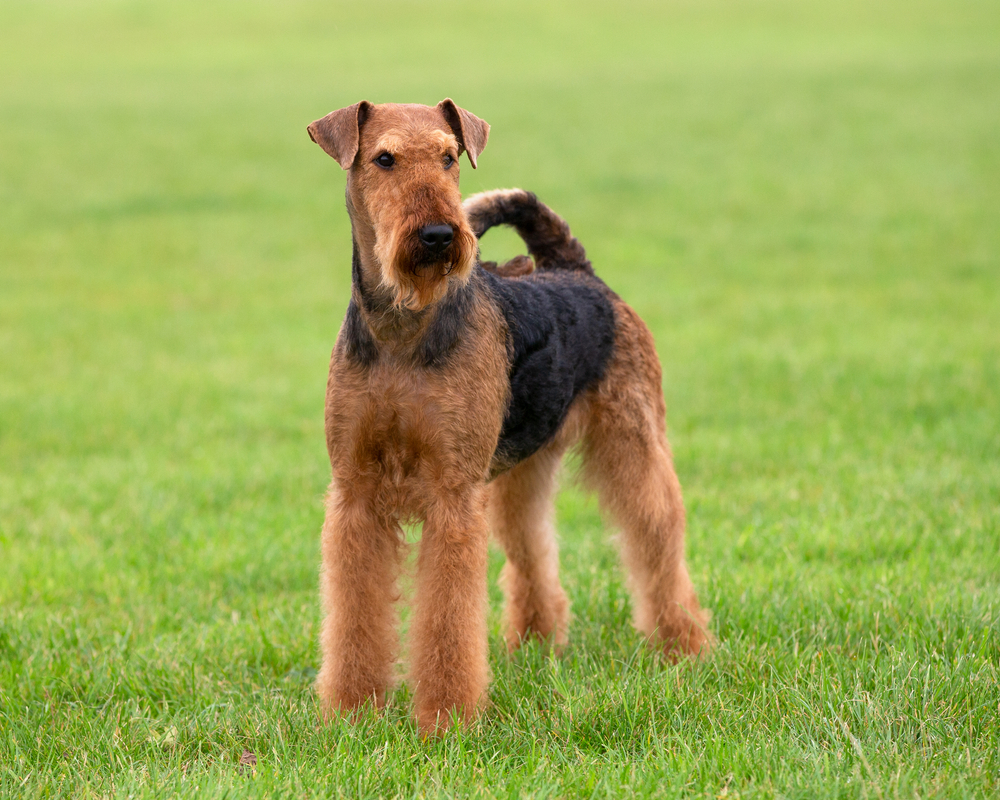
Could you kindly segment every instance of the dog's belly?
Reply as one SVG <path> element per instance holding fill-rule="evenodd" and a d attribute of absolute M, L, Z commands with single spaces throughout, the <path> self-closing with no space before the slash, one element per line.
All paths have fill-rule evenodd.
<path fill-rule="evenodd" d="M 610 292 L 598 279 L 573 273 L 549 272 L 518 280 L 507 281 L 493 277 L 491 287 L 508 324 L 512 346 L 510 365 L 510 400 L 491 466 L 491 475 L 497 475 L 531 455 L 551 440 L 562 426 L 573 400 L 602 377 L 612 351 L 615 331 L 615 317 Z"/>

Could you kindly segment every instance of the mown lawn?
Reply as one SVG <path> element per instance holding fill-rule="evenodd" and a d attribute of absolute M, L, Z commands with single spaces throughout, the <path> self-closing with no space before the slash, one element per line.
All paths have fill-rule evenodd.
<path fill-rule="evenodd" d="M 0 7 L 0 797 L 332 796 L 741 797 L 997 797 L 1000 792 L 1000 8 L 993 0 L 543 3 L 5 2 Z M 448 95 L 494 125 L 476 173 L 462 160 L 464 191 L 513 185 L 534 190 L 569 220 L 603 276 L 649 321 L 664 364 L 671 436 L 689 510 L 689 564 L 721 644 L 708 662 L 669 667 L 650 656 L 628 624 L 629 602 L 612 543 L 592 501 L 570 485 L 558 499 L 565 580 L 575 616 L 569 649 L 557 658 L 534 646 L 508 659 L 499 639 L 500 592 L 491 588 L 492 707 L 479 724 L 434 743 L 417 739 L 405 686 L 382 717 L 321 727 L 311 684 L 318 662 L 318 536 L 328 473 L 321 420 L 327 361 L 348 296 L 350 246 L 341 172 L 305 135 L 307 122 L 360 98 L 434 103 Z M 516 239 L 494 232 L 483 244 L 487 257 L 513 255 Z"/>

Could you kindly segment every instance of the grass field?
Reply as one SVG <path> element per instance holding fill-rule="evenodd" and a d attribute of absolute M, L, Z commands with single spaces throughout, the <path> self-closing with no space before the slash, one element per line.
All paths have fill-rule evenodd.
<path fill-rule="evenodd" d="M 538 4 L 41 2 L 6 0 L 0 6 L 0 797 L 336 796 L 637 797 L 995 797 L 1000 795 L 1000 7 L 992 0 L 821 3 L 756 0 Z M 508 659 L 499 636 L 498 552 L 491 559 L 492 708 L 478 725 L 434 743 L 417 739 L 404 686 L 382 717 L 321 727 L 311 684 L 318 662 L 318 537 L 328 471 L 321 418 L 327 362 L 348 297 L 350 245 L 341 171 L 305 135 L 307 122 L 360 98 L 434 103 L 448 95 L 494 125 L 477 172 L 462 159 L 464 191 L 516 185 L 534 190 L 569 220 L 604 278 L 649 321 L 664 365 L 669 427 L 689 512 L 688 563 L 721 644 L 708 662 L 670 667 L 656 662 L 629 625 L 629 601 L 610 538 L 593 502 L 569 484 L 558 500 L 565 580 L 575 616 L 568 651 L 556 658 L 534 646 Z M 492 232 L 484 255 L 513 255 L 516 239 Z M 237 764 L 246 749 L 257 755 L 254 769 Z"/>

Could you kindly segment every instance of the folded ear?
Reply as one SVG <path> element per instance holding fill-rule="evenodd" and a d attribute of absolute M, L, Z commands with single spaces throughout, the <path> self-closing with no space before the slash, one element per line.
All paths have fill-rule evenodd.
<path fill-rule="evenodd" d="M 449 97 L 437 105 L 458 140 L 460 147 L 459 154 L 463 149 L 468 153 L 469 161 L 474 169 L 477 165 L 477 158 L 487 144 L 490 127 L 488 123 L 456 105 Z"/>
<path fill-rule="evenodd" d="M 335 159 L 344 170 L 350 169 L 359 148 L 359 132 L 372 106 L 367 100 L 332 112 L 310 124 L 307 128 L 310 138 L 328 154 Z"/>

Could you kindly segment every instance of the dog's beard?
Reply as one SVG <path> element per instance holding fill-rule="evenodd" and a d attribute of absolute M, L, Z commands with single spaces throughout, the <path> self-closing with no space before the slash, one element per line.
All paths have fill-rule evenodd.
<path fill-rule="evenodd" d="M 396 229 L 390 230 L 385 238 L 378 237 L 374 250 L 381 266 L 381 284 L 393 295 L 393 304 L 398 307 L 418 311 L 444 298 L 452 284 L 462 285 L 468 281 L 474 265 L 477 251 L 477 239 L 466 224 L 453 225 L 454 237 L 452 244 L 442 255 L 431 255 L 420 242 L 415 230 L 403 231 Z"/>

